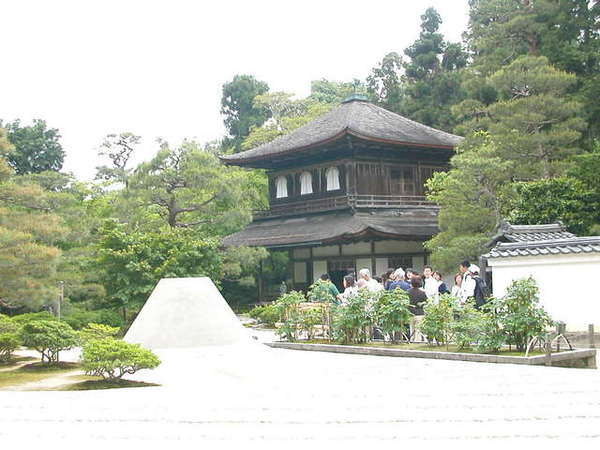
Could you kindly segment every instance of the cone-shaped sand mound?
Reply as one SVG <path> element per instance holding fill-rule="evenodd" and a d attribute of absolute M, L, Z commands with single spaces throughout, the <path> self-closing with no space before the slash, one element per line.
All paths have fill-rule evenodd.
<path fill-rule="evenodd" d="M 210 278 L 202 277 L 200 278 L 169 278 L 160 280 L 125 336 L 125 341 L 139 344 L 152 349 L 158 349 L 223 345 L 247 342 L 250 338 L 233 312 Z"/>

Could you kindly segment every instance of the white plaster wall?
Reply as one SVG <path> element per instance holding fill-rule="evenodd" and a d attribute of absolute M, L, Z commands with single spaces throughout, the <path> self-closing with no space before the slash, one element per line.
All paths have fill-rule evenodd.
<path fill-rule="evenodd" d="M 313 282 L 317 281 L 319 279 L 322 274 L 327 273 L 327 267 L 328 269 L 327 261 L 319 260 L 317 261 L 313 261 Z"/>
<path fill-rule="evenodd" d="M 598 287 L 600 280 L 600 254 L 586 254 L 584 255 L 547 255 L 532 257 L 517 257 L 490 259 L 487 264 L 492 267 L 493 294 L 497 297 L 503 296 L 513 280 L 525 278 L 532 276 L 536 281 L 540 290 L 540 302 L 554 320 L 566 322 L 568 331 L 586 331 L 588 324 L 593 323 L 596 327 L 600 327 L 600 291 Z"/>
<path fill-rule="evenodd" d="M 367 258 L 357 258 L 356 261 L 356 265 L 357 275 L 359 274 L 358 273 L 361 269 L 366 268 L 368 268 L 372 275 L 373 273 L 372 261 L 370 257 L 365 257 Z"/>

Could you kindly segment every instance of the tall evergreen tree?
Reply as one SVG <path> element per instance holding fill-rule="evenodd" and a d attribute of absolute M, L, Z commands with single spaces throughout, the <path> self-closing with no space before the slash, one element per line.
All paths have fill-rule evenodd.
<path fill-rule="evenodd" d="M 391 52 L 384 57 L 380 64 L 372 69 L 371 73 L 367 78 L 367 90 L 372 100 L 377 104 L 391 111 L 400 112 L 403 97 L 402 74 L 402 57 L 395 52 Z"/>
<path fill-rule="evenodd" d="M 240 151 L 242 142 L 248 135 L 253 127 L 261 126 L 269 117 L 268 110 L 255 106 L 254 101 L 256 96 L 264 94 L 270 90 L 267 83 L 257 80 L 252 75 L 235 75 L 233 80 L 224 84 L 223 88 L 221 104 L 222 105 L 221 112 L 224 116 L 224 123 L 229 133 L 230 138 L 226 140 L 225 145 L 234 147 L 235 151 Z"/>
<path fill-rule="evenodd" d="M 576 0 L 470 0 L 470 14 L 469 27 L 465 37 L 473 62 L 464 78 L 463 86 L 469 94 L 464 108 L 474 107 L 476 113 L 478 104 L 468 105 L 473 100 L 487 105 L 497 100 L 494 89 L 484 82 L 490 75 L 521 56 L 546 56 L 552 66 L 577 75 L 576 82 L 569 88 L 569 94 L 583 104 L 588 127 L 584 135 L 590 143 L 600 132 L 600 106 L 596 100 L 600 94 L 600 37 L 598 23 L 600 16 L 600 5 L 598 1 Z"/>
<path fill-rule="evenodd" d="M 442 20 L 435 8 L 428 8 L 422 16 L 421 31 L 419 38 L 403 52 L 411 59 L 403 64 L 405 71 L 405 94 L 400 111 L 412 119 L 430 126 L 451 132 L 455 122 L 449 108 L 463 99 L 461 85 L 460 70 L 467 65 L 467 57 L 460 44 L 446 42 L 442 34 L 438 32 Z"/>

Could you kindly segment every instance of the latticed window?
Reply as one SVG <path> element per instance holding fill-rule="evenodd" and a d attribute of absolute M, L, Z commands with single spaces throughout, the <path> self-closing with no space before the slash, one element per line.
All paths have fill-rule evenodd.
<path fill-rule="evenodd" d="M 393 268 L 395 269 L 400 268 L 404 269 L 412 267 L 412 257 L 410 256 L 396 256 L 388 258 L 388 267 Z"/>
<path fill-rule="evenodd" d="M 411 167 L 398 167 L 396 168 L 392 168 L 390 175 L 391 192 L 394 194 L 409 195 L 415 195 L 415 168 Z"/>
<path fill-rule="evenodd" d="M 331 191 L 340 189 L 339 171 L 337 167 L 329 167 L 326 171 L 326 190 Z"/>
<path fill-rule="evenodd" d="M 287 183 L 287 179 L 283 176 L 278 176 L 275 181 L 276 189 L 276 198 L 283 198 L 288 197 Z"/>
<path fill-rule="evenodd" d="M 308 172 L 302 172 L 300 176 L 300 185 L 301 189 L 300 194 L 303 195 L 311 194 L 313 193 L 312 184 L 312 177 L 310 173 Z"/>

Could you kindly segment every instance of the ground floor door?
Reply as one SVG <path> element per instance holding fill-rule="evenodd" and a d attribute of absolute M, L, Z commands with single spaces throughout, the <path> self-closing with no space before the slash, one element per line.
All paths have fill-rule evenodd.
<path fill-rule="evenodd" d="M 328 267 L 327 271 L 329 275 L 331 280 L 336 286 L 340 292 L 343 292 L 343 279 L 346 275 L 351 274 L 356 272 L 356 263 L 355 259 L 346 259 L 342 260 L 332 260 L 328 261 Z"/>

